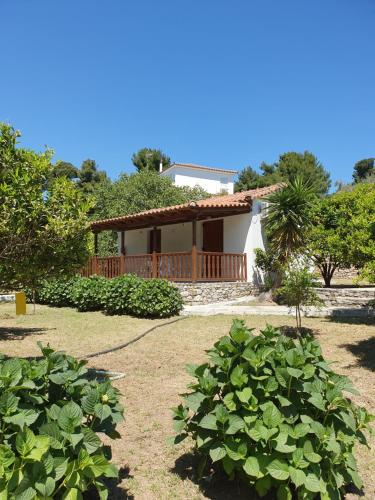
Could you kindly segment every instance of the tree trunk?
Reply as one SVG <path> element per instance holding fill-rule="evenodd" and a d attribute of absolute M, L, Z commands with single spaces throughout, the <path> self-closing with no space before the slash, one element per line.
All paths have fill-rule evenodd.
<path fill-rule="evenodd" d="M 33 309 L 33 313 L 35 316 L 36 310 L 36 296 L 35 289 L 32 290 L 32 295 Z"/>

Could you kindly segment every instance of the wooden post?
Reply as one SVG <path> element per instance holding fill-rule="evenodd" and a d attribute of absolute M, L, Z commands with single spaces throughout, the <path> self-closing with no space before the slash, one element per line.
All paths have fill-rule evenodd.
<path fill-rule="evenodd" d="M 92 274 L 94 275 L 98 275 L 99 273 L 99 269 L 97 256 L 96 255 L 92 257 Z"/>
<path fill-rule="evenodd" d="M 120 251 L 121 255 L 125 255 L 125 231 L 121 231 L 121 236 Z"/>
<path fill-rule="evenodd" d="M 98 253 L 98 234 L 96 231 L 94 234 L 94 253 L 96 257 Z"/>
<path fill-rule="evenodd" d="M 126 274 L 126 258 L 124 254 L 121 254 L 120 257 L 120 275 Z"/>
<path fill-rule="evenodd" d="M 192 258 L 192 280 L 193 282 L 197 281 L 197 256 L 196 235 L 196 220 L 192 220 L 192 253 L 191 251 Z"/>
<path fill-rule="evenodd" d="M 152 262 L 152 278 L 157 278 L 158 273 L 157 270 L 157 257 L 156 253 L 157 239 L 157 227 L 154 227 L 152 233 L 153 243 Z"/>
<path fill-rule="evenodd" d="M 244 267 L 243 277 L 243 281 L 247 281 L 247 255 L 245 252 L 244 257 L 243 265 Z"/>

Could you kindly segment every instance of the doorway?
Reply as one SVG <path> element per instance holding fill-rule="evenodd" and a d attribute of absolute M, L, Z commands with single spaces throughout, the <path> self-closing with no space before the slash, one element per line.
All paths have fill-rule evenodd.
<path fill-rule="evenodd" d="M 203 252 L 211 252 L 209 253 L 223 252 L 223 220 L 208 221 L 203 223 L 203 243 L 202 248 Z M 203 254 L 203 276 L 208 276 L 211 278 L 215 278 L 220 279 L 222 275 L 222 256 L 218 255 Z"/>

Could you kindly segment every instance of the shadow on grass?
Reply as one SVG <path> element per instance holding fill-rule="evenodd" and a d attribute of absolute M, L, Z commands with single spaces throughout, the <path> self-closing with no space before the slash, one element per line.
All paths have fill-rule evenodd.
<path fill-rule="evenodd" d="M 338 347 L 344 348 L 351 352 L 357 358 L 356 361 L 355 366 L 359 366 L 375 372 L 375 336 L 366 339 L 360 340 L 361 341 L 346 344 L 342 344 Z"/>
<path fill-rule="evenodd" d="M 174 468 L 170 471 L 177 475 L 183 480 L 188 479 L 198 485 L 205 497 L 215 500 L 250 500 L 256 500 L 260 498 L 256 493 L 254 489 L 248 487 L 242 483 L 237 479 L 230 481 L 224 472 L 211 470 L 206 476 L 199 480 L 197 474 L 199 459 L 197 455 L 191 452 L 182 455 L 176 459 Z M 264 500 L 275 500 L 275 495 L 271 494 L 261 498 Z"/>
<path fill-rule="evenodd" d="M 134 477 L 129 474 L 130 470 L 128 467 L 121 467 L 119 470 L 119 479 L 104 479 L 104 483 L 105 483 L 108 489 L 108 500 L 134 500 L 135 497 L 133 495 L 129 494 L 126 488 L 122 488 L 119 486 L 122 480 Z M 99 495 L 96 490 L 91 490 L 83 495 L 84 500 L 99 500 Z"/>
<path fill-rule="evenodd" d="M 327 320 L 334 323 L 344 324 L 361 325 L 371 326 L 375 326 L 375 316 L 362 316 L 364 317 L 356 316 L 348 316 L 334 315 L 329 317 L 325 318 Z"/>
<path fill-rule="evenodd" d="M 34 327 L 36 328 L 20 327 L 0 327 L 0 340 L 22 340 L 26 337 L 30 335 L 42 335 L 45 331 L 53 330 L 50 328 L 42 328 Z"/>

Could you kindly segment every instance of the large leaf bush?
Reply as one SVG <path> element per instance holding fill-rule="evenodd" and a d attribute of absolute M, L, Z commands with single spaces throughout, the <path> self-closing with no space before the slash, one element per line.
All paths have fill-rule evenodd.
<path fill-rule="evenodd" d="M 106 295 L 103 302 L 103 307 L 106 312 L 113 315 L 130 314 L 129 299 L 139 285 L 141 279 L 129 274 L 114 278 L 110 280 L 110 285 L 108 286 Z"/>
<path fill-rule="evenodd" d="M 71 291 L 71 296 L 72 302 L 78 311 L 97 311 L 103 309 L 106 291 L 110 282 L 110 281 L 103 277 L 97 276 L 92 276 L 88 278 L 80 278 L 75 281 Z"/>
<path fill-rule="evenodd" d="M 105 478 L 116 478 L 118 474 L 116 467 L 110 463 L 110 447 L 104 447 L 99 435 L 104 434 L 112 438 L 120 437 L 115 426 L 123 420 L 123 409 L 119 401 L 119 392 L 108 381 L 100 382 L 90 379 L 85 363 L 65 354 L 40 345 L 42 353 L 42 359 L 7 358 L 1 354 L 0 363 L 0 500 L 67 499 L 82 499 L 82 493 L 93 488 L 98 491 L 101 499 L 107 499 L 107 489 L 104 482 Z"/>
<path fill-rule="evenodd" d="M 179 290 L 166 280 L 156 279 L 151 280 L 141 280 L 129 296 L 129 313 L 138 317 L 153 317 L 162 318 L 171 316 L 177 314 L 181 311 L 183 304 L 182 298 Z"/>
<path fill-rule="evenodd" d="M 188 436 L 192 437 L 201 459 L 199 468 L 203 470 L 207 461 L 224 470 L 229 478 L 240 477 L 262 497 L 269 492 L 280 500 L 289 499 L 294 495 L 301 499 L 319 498 L 326 500 L 341 499 L 346 485 L 352 483 L 360 489 L 362 485 L 353 451 L 357 443 L 367 444 L 366 435 L 371 417 L 364 408 L 355 405 L 344 393 L 355 391 L 347 378 L 334 373 L 323 357 L 319 343 L 311 336 L 295 339 L 283 335 L 270 325 L 257 336 L 245 326 L 243 321 L 235 320 L 229 335 L 220 339 L 208 353 L 209 362 L 199 366 L 190 364 L 189 371 L 197 380 L 189 386 L 190 392 L 183 395 L 184 403 L 174 409 L 175 430 L 179 433 L 174 440 L 177 444 Z"/>
<path fill-rule="evenodd" d="M 46 304 L 55 307 L 66 307 L 73 306 L 74 304 L 72 296 L 72 291 L 75 284 L 79 278 L 75 277 L 67 278 L 57 278 L 43 281 L 41 285 L 37 291 L 36 298 L 37 301 L 42 304 Z"/>
<path fill-rule="evenodd" d="M 107 279 L 99 276 L 63 278 L 43 281 L 37 291 L 36 302 L 56 307 L 74 306 L 80 311 L 104 311 L 108 314 L 115 315 L 129 314 L 138 317 L 161 318 L 168 317 L 178 314 L 184 305 L 179 290 L 166 280 L 158 279 L 149 280 L 140 278 L 134 275 L 129 274 L 111 279 Z M 31 301 L 31 290 L 27 296 Z"/>

